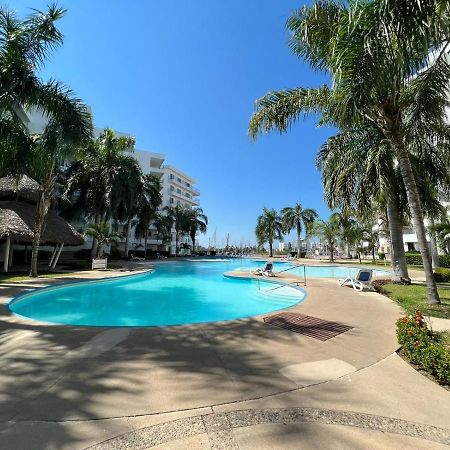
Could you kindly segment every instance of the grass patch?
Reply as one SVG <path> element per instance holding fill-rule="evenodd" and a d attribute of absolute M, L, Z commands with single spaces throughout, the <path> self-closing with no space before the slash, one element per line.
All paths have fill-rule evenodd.
<path fill-rule="evenodd" d="M 442 283 L 439 285 L 445 287 L 438 290 L 441 300 L 441 305 L 427 305 L 427 288 L 423 285 L 405 285 L 389 283 L 388 284 L 376 285 L 376 289 L 381 293 L 387 296 L 401 305 L 408 314 L 413 314 L 416 310 L 420 310 L 425 316 L 429 316 L 450 319 L 450 283 Z"/>
<path fill-rule="evenodd" d="M 0 276 L 0 283 L 15 282 L 29 280 L 33 280 L 37 278 L 31 278 L 27 275 L 21 274 L 12 274 L 10 275 L 4 275 Z M 39 278 L 58 278 L 66 276 L 70 276 L 70 274 L 68 273 L 57 273 L 51 272 L 53 273 L 44 273 L 39 275 Z"/>
<path fill-rule="evenodd" d="M 375 260 L 375 262 L 372 260 L 362 260 L 360 264 L 359 259 L 350 259 L 344 260 L 335 261 L 331 264 L 336 265 L 346 265 L 367 267 L 369 268 L 371 267 L 384 269 L 388 271 L 392 270 L 391 262 L 382 260 Z M 423 265 L 416 265 L 408 264 L 407 267 L 413 270 L 419 270 L 423 271 Z M 320 259 L 321 262 L 331 263 L 330 259 Z"/>

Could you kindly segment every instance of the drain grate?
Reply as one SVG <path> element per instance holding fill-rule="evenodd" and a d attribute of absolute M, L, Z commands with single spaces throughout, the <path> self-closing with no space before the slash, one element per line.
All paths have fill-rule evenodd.
<path fill-rule="evenodd" d="M 264 317 L 264 322 L 270 325 L 289 330 L 290 331 L 301 334 L 323 341 L 325 341 L 345 332 L 353 328 L 353 327 L 339 323 L 320 319 L 315 317 L 305 315 L 296 313 L 285 313 L 287 312 Z"/>

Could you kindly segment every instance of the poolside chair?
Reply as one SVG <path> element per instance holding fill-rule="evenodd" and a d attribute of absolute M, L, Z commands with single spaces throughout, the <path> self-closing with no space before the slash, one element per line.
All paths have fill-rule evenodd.
<path fill-rule="evenodd" d="M 273 263 L 271 262 L 266 262 L 263 268 L 259 268 L 252 272 L 253 275 L 257 275 L 269 277 L 273 277 L 276 276 L 274 272 L 273 271 Z"/>
<path fill-rule="evenodd" d="M 348 285 L 352 286 L 354 290 L 358 291 L 362 291 L 366 287 L 371 288 L 371 283 L 373 272 L 373 270 L 369 269 L 360 269 L 357 274 L 354 278 L 350 276 L 344 279 L 339 279 L 337 283 L 341 286 Z"/>
<path fill-rule="evenodd" d="M 130 257 L 131 261 L 145 261 L 145 258 L 140 257 L 136 256 L 131 253 L 130 252 Z"/>

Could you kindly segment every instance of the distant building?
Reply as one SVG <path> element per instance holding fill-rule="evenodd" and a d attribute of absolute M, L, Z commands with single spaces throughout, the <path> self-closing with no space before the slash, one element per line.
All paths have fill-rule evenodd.
<path fill-rule="evenodd" d="M 174 207 L 178 205 L 188 208 L 196 207 L 200 205 L 199 198 L 200 192 L 195 186 L 196 180 L 179 169 L 173 166 L 164 164 L 166 156 L 162 154 L 140 150 L 135 150 L 134 155 L 139 162 L 144 173 L 148 173 L 157 176 L 161 179 L 162 191 L 162 202 L 161 209 L 167 206 Z M 164 244 L 154 239 L 148 241 L 148 249 L 157 250 Z M 175 254 L 175 230 L 172 230 L 172 243 L 169 245 L 171 254 Z M 185 243 L 190 244 L 190 238 L 186 237 L 180 241 L 179 244 Z"/>
<path fill-rule="evenodd" d="M 158 153 L 141 150 L 135 150 L 132 154 L 138 161 L 144 173 L 158 176 L 161 180 L 162 188 L 161 192 L 162 196 L 162 202 L 161 209 L 167 206 L 174 206 L 179 205 L 189 208 L 199 206 L 199 198 L 200 192 L 195 186 L 196 180 L 179 169 L 170 165 L 165 165 L 166 156 L 162 154 Z M 26 110 L 20 107 L 17 112 L 23 122 L 32 133 L 41 133 L 44 129 L 48 121 L 46 117 L 40 110 L 36 109 Z M 161 240 L 156 240 L 156 233 L 152 233 L 149 237 L 147 245 L 147 250 L 162 251 L 168 251 L 172 254 L 176 253 L 175 244 L 175 230 L 172 230 L 172 241 L 168 244 L 163 244 Z M 143 250 L 143 243 L 135 238 L 135 231 L 133 227 L 129 236 L 129 243 L 130 253 L 134 250 Z M 81 220 L 73 224 L 76 229 L 80 232 L 84 231 L 88 224 L 88 220 Z M 84 245 L 77 248 L 91 248 L 91 238 L 86 238 Z M 98 137 L 104 130 L 104 128 L 95 128 L 93 136 Z M 179 244 L 190 244 L 190 237 L 179 240 Z M 114 131 L 117 136 L 132 136 L 131 134 L 122 132 Z M 119 232 L 126 233 L 126 228 L 119 224 Z M 118 244 L 119 251 L 124 249 L 124 241 Z"/>

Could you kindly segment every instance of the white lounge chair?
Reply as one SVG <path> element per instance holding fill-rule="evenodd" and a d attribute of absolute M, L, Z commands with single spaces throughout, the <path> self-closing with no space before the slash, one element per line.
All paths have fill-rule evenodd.
<path fill-rule="evenodd" d="M 140 257 L 136 256 L 131 253 L 130 256 L 131 261 L 145 261 L 145 258 Z"/>
<path fill-rule="evenodd" d="M 271 262 L 266 262 L 264 267 L 263 268 L 259 268 L 252 272 L 252 274 L 257 275 L 269 277 L 274 277 L 275 275 L 273 271 L 273 263 Z"/>
<path fill-rule="evenodd" d="M 369 269 L 360 269 L 357 274 L 354 278 L 350 276 L 344 279 L 339 279 L 337 283 L 341 286 L 348 285 L 352 286 L 354 290 L 358 291 L 362 291 L 366 287 L 371 288 L 371 283 L 373 272 L 373 270 Z"/>

